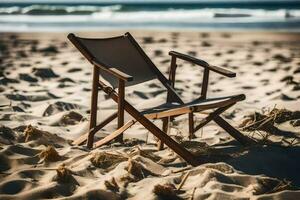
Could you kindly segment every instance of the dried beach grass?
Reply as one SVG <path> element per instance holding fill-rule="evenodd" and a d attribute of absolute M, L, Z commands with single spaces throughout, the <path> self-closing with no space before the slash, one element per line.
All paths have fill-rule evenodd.
<path fill-rule="evenodd" d="M 150 175 L 155 175 L 152 172 L 147 169 L 141 164 L 134 160 L 130 159 L 128 161 L 128 165 L 127 170 L 129 174 L 133 175 L 136 179 L 140 180 Z"/>
<path fill-rule="evenodd" d="M 258 181 L 258 185 L 255 189 L 254 194 L 257 195 L 264 194 L 268 194 L 278 192 L 285 190 L 290 190 L 295 189 L 291 184 L 291 182 L 289 181 L 283 180 L 265 179 L 261 179 L 259 180 Z"/>
<path fill-rule="evenodd" d="M 131 154 L 130 152 L 130 157 L 132 157 L 136 155 L 140 155 L 140 156 L 148 158 L 156 162 L 160 160 L 162 158 L 158 156 L 151 152 L 152 151 L 143 150 L 137 146 L 137 147 Z"/>
<path fill-rule="evenodd" d="M 39 156 L 40 160 L 47 162 L 55 162 L 60 160 L 61 158 L 61 157 L 58 153 L 53 146 L 47 146 L 46 148 L 39 153 Z"/>
<path fill-rule="evenodd" d="M 241 127 L 245 130 L 255 130 L 259 129 L 263 130 L 267 130 L 276 123 L 279 124 L 287 121 L 300 119 L 300 111 L 293 111 L 295 112 L 285 109 L 280 109 L 274 108 L 270 111 L 268 111 L 261 113 L 256 112 L 252 115 L 246 116 L 248 117 L 244 120 L 240 126 Z"/>
<path fill-rule="evenodd" d="M 68 183 L 72 180 L 74 180 L 74 178 L 72 176 L 72 171 L 69 169 L 64 165 L 60 165 L 56 170 L 57 175 L 55 175 L 57 176 L 53 179 L 60 183 Z"/>
<path fill-rule="evenodd" d="M 169 199 L 176 200 L 182 199 L 178 196 L 177 197 L 177 192 L 176 187 L 172 184 L 167 184 L 161 185 L 159 184 L 154 186 L 153 193 L 157 195 L 160 199 L 167 199 L 165 200 Z"/>
<path fill-rule="evenodd" d="M 43 132 L 44 131 L 39 130 L 31 125 L 28 125 L 25 129 L 23 134 L 25 138 L 24 141 L 26 142 L 37 139 L 38 138 L 42 136 Z"/>
<path fill-rule="evenodd" d="M 274 107 L 272 110 L 270 110 L 262 111 L 261 113 L 257 112 L 251 115 L 247 116 L 245 120 L 240 124 L 240 128 L 245 131 L 251 132 L 255 132 L 259 133 L 262 137 L 262 142 L 264 142 L 268 141 L 268 137 L 271 135 L 285 136 L 288 137 L 296 138 L 300 138 L 292 132 L 286 131 L 281 130 L 276 127 L 276 124 L 280 124 L 287 121 L 295 120 L 299 120 L 300 118 L 300 111 L 293 111 L 295 112 L 285 109 L 278 109 Z M 260 131 L 264 131 L 268 134 L 261 134 Z"/>
<path fill-rule="evenodd" d="M 107 189 L 112 191 L 115 192 L 119 192 L 120 188 L 116 181 L 114 177 L 109 181 L 106 180 L 104 183 Z"/>
<path fill-rule="evenodd" d="M 105 152 L 96 152 L 91 159 L 92 164 L 96 167 L 102 168 L 105 169 L 116 166 L 119 163 L 128 160 L 128 158 L 122 155 L 113 154 Z"/>

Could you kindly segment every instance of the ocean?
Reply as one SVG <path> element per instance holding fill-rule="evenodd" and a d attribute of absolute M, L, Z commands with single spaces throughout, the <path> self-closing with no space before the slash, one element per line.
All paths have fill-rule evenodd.
<path fill-rule="evenodd" d="M 300 32 L 300 0 L 234 0 L 214 0 L 210 1 L 200 0 L 187 1 L 171 0 L 167 1 L 149 0 L 142 1 L 134 0 L 104 1 L 91 1 L 75 0 L 71 1 L 47 0 L 48 1 L 28 0 L 18 1 L 11 0 L 0 1 L 0 31 L 4 32 L 11 31 L 15 32 L 38 31 L 81 31 L 123 29 L 195 29 L 204 30 L 253 30 L 276 31 L 287 31 Z"/>

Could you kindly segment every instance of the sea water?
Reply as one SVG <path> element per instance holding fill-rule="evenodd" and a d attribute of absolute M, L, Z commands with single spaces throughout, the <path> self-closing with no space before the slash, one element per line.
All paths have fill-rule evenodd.
<path fill-rule="evenodd" d="M 300 0 L 209 0 L 192 0 L 188 1 L 178 0 L 116 0 L 109 1 L 101 0 L 96 1 L 82 0 L 0 0 L 0 31 L 58 31 L 75 30 L 84 31 L 112 29 L 192 29 L 225 30 L 238 30 L 242 29 L 251 30 L 290 31 L 300 31 Z"/>

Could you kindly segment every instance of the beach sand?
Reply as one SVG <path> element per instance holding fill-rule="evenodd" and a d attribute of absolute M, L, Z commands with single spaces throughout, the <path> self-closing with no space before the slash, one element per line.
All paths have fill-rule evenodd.
<path fill-rule="evenodd" d="M 247 135 L 253 137 L 261 143 L 257 146 L 243 147 L 215 124 L 211 123 L 196 132 L 196 138 L 189 142 L 187 116 L 182 116 L 171 123 L 169 135 L 203 157 L 203 164 L 197 167 L 191 167 L 168 148 L 157 152 L 155 137 L 140 125 L 136 124 L 124 133 L 125 144 L 113 143 L 91 151 L 84 146 L 72 146 L 70 142 L 88 131 L 92 72 L 92 67 L 67 39 L 67 33 L 0 33 L 0 48 L 0 110 L 0 199 L 140 199 L 300 199 L 300 143 L 300 122 L 295 111 L 300 111 L 300 34 L 294 33 L 248 32 L 209 32 L 145 31 L 133 30 L 132 34 L 160 70 L 167 76 L 170 63 L 169 51 L 174 50 L 200 58 L 214 65 L 226 68 L 237 73 L 237 78 L 228 78 L 212 72 L 210 78 L 208 97 L 213 97 L 243 93 L 248 97 L 224 113 L 225 119 L 236 127 L 240 126 L 254 112 L 267 113 L 274 109 L 288 109 L 297 116 L 275 123 L 277 132 L 269 133 L 262 131 L 242 131 Z M 196 98 L 200 95 L 203 68 L 184 62 L 178 61 L 175 87 L 186 102 Z M 126 99 L 138 108 L 154 106 L 166 100 L 166 91 L 158 81 L 150 81 L 143 84 L 126 88 Z M 100 91 L 99 98 L 98 123 L 116 109 L 116 104 Z M 77 33 L 81 36 L 98 37 L 108 37 L 125 33 L 120 31 L 106 31 L 108 32 Z M 96 135 L 96 140 L 108 134 L 116 128 L 115 124 L 110 124 Z M 202 115 L 196 113 L 196 123 L 200 121 Z M 157 120 L 155 124 L 161 127 L 161 121 Z"/>

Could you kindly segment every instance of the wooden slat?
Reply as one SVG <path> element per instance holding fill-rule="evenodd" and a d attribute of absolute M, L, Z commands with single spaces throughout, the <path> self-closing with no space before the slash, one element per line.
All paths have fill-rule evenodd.
<path fill-rule="evenodd" d="M 193 108 L 191 107 L 183 107 L 181 108 L 177 108 L 170 110 L 154 113 L 146 114 L 144 116 L 149 119 L 158 119 L 166 117 L 174 116 L 184 114 L 189 113 L 193 111 Z"/>
<path fill-rule="evenodd" d="M 109 142 L 116 138 L 129 128 L 136 122 L 135 120 L 131 120 L 129 121 L 123 126 L 115 131 L 104 138 L 96 142 L 93 147 L 96 148 L 108 143 Z"/>
<path fill-rule="evenodd" d="M 170 50 L 169 55 L 175 56 L 181 59 L 198 65 L 208 69 L 215 72 L 223 75 L 229 77 L 235 77 L 236 75 L 237 74 L 226 69 L 219 67 L 210 65 L 206 62 L 204 60 L 198 59 L 194 57 L 184 54 L 175 51 L 171 51 Z"/>
<path fill-rule="evenodd" d="M 101 123 L 94 128 L 90 131 L 82 135 L 71 143 L 74 145 L 80 145 L 84 143 L 87 139 L 89 134 L 90 134 L 91 131 L 94 132 L 91 134 L 95 135 L 98 131 L 109 123 L 117 117 L 118 112 L 114 112 L 114 113 L 101 122 Z"/>

